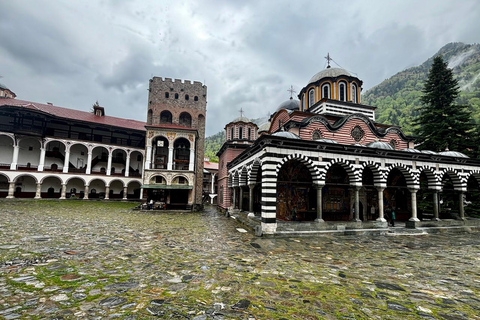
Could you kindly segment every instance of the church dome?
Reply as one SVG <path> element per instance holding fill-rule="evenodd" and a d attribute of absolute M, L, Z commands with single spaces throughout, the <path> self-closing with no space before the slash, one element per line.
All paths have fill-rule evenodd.
<path fill-rule="evenodd" d="M 279 131 L 281 132 L 277 132 L 273 134 L 272 135 L 272 136 L 276 136 L 281 137 L 292 139 L 300 139 L 300 137 L 293 133 L 284 131 Z"/>
<path fill-rule="evenodd" d="M 291 97 L 291 98 L 281 103 L 277 109 L 277 111 L 280 111 L 282 109 L 290 110 L 292 111 L 296 110 L 300 110 L 300 101 Z"/>
<path fill-rule="evenodd" d="M 233 120 L 232 123 L 239 122 L 251 122 L 251 120 L 246 117 L 242 115 L 242 116 L 239 117 Z"/>
<path fill-rule="evenodd" d="M 266 122 L 262 124 L 259 127 L 258 131 L 259 133 L 261 132 L 265 132 L 269 131 L 271 123 L 270 122 Z"/>
<path fill-rule="evenodd" d="M 455 151 L 441 151 L 443 152 L 439 152 L 438 154 L 446 156 L 462 158 L 469 158 L 468 156 L 462 153 Z"/>
<path fill-rule="evenodd" d="M 328 68 L 319 72 L 312 77 L 309 81 L 309 83 L 312 83 L 324 78 L 335 78 L 341 76 L 346 76 L 350 77 L 351 75 L 350 73 L 345 70 L 341 68 Z"/>
<path fill-rule="evenodd" d="M 338 142 L 334 140 L 323 138 L 319 139 L 314 140 L 318 142 L 328 143 L 337 144 Z"/>
<path fill-rule="evenodd" d="M 374 141 L 374 142 L 369 143 L 365 146 L 372 148 L 388 150 L 394 150 L 394 149 L 389 143 L 385 142 L 378 141 Z"/>
<path fill-rule="evenodd" d="M 423 152 L 417 149 L 411 148 L 407 148 L 400 150 L 402 151 L 414 153 L 421 153 Z"/>

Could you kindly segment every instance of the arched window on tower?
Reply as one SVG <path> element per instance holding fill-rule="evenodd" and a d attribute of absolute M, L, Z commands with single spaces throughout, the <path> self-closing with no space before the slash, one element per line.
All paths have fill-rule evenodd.
<path fill-rule="evenodd" d="M 251 130 L 252 130 L 249 126 L 248 131 L 248 140 L 252 140 L 251 137 Z"/>
<path fill-rule="evenodd" d="M 351 95 L 352 99 L 350 100 L 354 103 L 357 103 L 357 88 L 356 84 L 352 84 L 351 89 Z"/>
<path fill-rule="evenodd" d="M 340 82 L 342 83 L 339 83 L 339 100 L 342 101 L 346 101 L 346 86 L 344 82 Z"/>
<path fill-rule="evenodd" d="M 239 127 L 239 138 L 240 140 L 243 139 L 243 127 Z"/>
<path fill-rule="evenodd" d="M 230 139 L 233 140 L 234 138 L 234 128 L 232 127 L 230 131 Z"/>
<path fill-rule="evenodd" d="M 192 125 L 192 119 L 190 114 L 186 112 L 182 112 L 180 115 L 179 120 L 179 124 L 187 127 L 191 127 Z"/>
<path fill-rule="evenodd" d="M 324 84 L 322 87 L 322 99 L 325 98 L 329 99 L 331 98 L 330 93 L 330 85 L 328 84 Z"/>
<path fill-rule="evenodd" d="M 162 111 L 160 115 L 160 123 L 163 124 L 171 124 L 172 122 L 172 113 L 166 110 L 164 111 Z"/>
<path fill-rule="evenodd" d="M 309 100 L 308 104 L 309 108 L 315 103 L 315 99 L 314 99 L 315 94 L 315 90 L 313 89 L 312 88 L 309 92 L 308 97 L 309 95 Z"/>

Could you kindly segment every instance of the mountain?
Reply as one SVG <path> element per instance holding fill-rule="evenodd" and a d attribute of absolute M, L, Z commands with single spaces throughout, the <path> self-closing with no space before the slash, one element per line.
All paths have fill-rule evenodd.
<path fill-rule="evenodd" d="M 218 162 L 218 158 L 216 155 L 217 151 L 218 152 L 225 141 L 225 132 L 223 131 L 218 132 L 218 133 L 208 137 L 206 137 L 205 142 L 205 153 L 204 157 L 209 158 L 211 162 Z M 261 117 L 263 118 L 252 119 L 251 121 L 259 126 L 267 121 L 268 121 L 268 117 Z"/>
<path fill-rule="evenodd" d="M 455 78 L 458 80 L 461 91 L 457 99 L 456 104 L 470 106 L 473 118 L 478 125 L 480 122 L 480 44 L 449 43 L 443 47 L 432 57 L 419 66 L 413 67 L 400 72 L 365 92 L 362 96 L 362 103 L 378 107 L 376 111 L 376 120 L 381 123 L 400 125 L 406 134 L 413 134 L 412 120 L 417 116 L 416 108 L 421 106 L 420 99 L 423 87 L 434 58 L 438 55 L 442 55 L 444 60 L 448 63 L 449 68 L 452 68 Z"/>

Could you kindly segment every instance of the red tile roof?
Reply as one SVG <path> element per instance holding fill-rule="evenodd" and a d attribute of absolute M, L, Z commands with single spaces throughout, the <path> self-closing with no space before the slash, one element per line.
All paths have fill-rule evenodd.
<path fill-rule="evenodd" d="M 217 170 L 218 170 L 219 166 L 218 163 L 208 162 L 210 161 L 204 161 L 204 169 Z"/>
<path fill-rule="evenodd" d="M 43 104 L 27 101 L 15 99 L 0 99 L 0 107 L 5 107 L 10 106 L 23 108 L 38 111 L 61 118 L 82 121 L 99 124 L 119 127 L 143 131 L 146 131 L 145 127 L 146 123 L 141 121 L 134 120 L 114 117 L 110 116 L 97 116 L 90 112 L 82 111 L 55 106 L 47 104 Z"/>

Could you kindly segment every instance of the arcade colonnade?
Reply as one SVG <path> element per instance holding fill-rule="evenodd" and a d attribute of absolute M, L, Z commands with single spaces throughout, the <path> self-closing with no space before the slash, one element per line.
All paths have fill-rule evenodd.
<path fill-rule="evenodd" d="M 472 180 L 477 189 L 480 178 L 479 167 L 460 164 L 403 160 L 356 155 L 333 155 L 327 152 L 295 152 L 291 150 L 279 148 L 265 148 L 253 157 L 247 158 L 228 169 L 228 185 L 232 194 L 232 207 L 251 212 L 259 211 L 261 215 L 262 231 L 266 233 L 275 233 L 278 220 L 291 220 L 290 213 L 295 206 L 295 212 L 303 207 L 304 215 L 292 220 L 338 221 L 347 220 L 360 222 L 374 219 L 383 222 L 389 211 L 396 210 L 398 218 L 411 221 L 419 221 L 417 210 L 417 195 L 420 191 L 423 198 L 426 194 L 430 195 L 432 218 L 439 221 L 439 193 L 450 193 L 450 197 L 454 195 L 458 198 L 454 201 L 458 208 L 454 208 L 461 220 L 465 218 L 464 203 L 468 182 Z M 289 182 L 282 181 L 286 172 L 294 172 L 295 177 Z M 308 176 L 303 181 L 294 178 Z M 309 203 L 300 204 L 308 198 Z M 259 208 L 255 211 L 256 201 Z"/>

